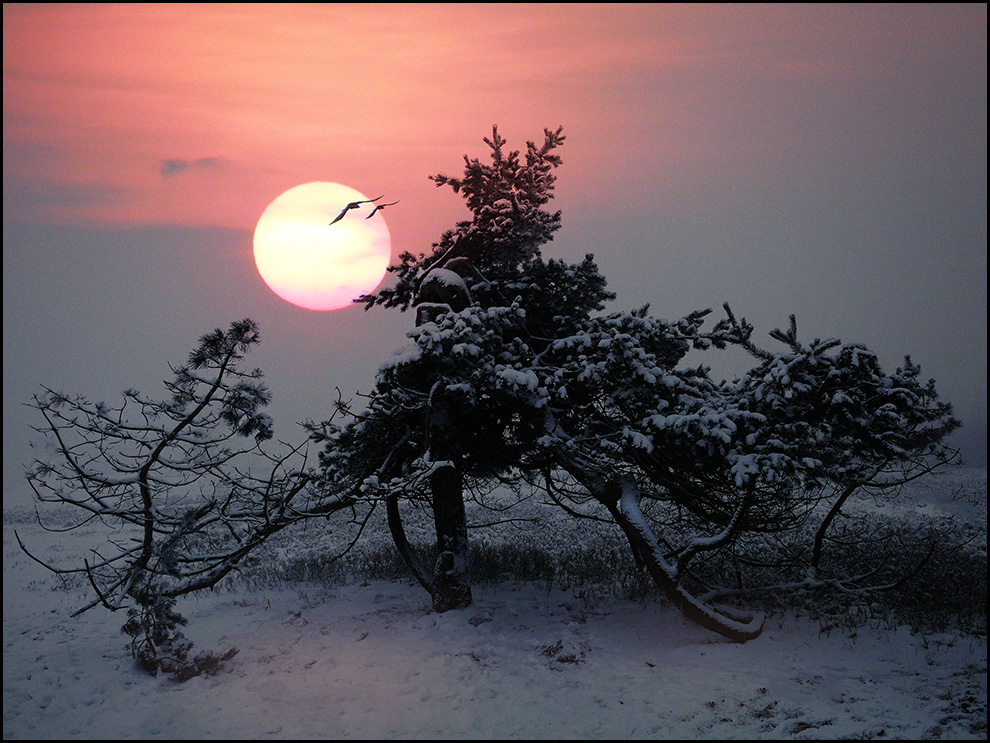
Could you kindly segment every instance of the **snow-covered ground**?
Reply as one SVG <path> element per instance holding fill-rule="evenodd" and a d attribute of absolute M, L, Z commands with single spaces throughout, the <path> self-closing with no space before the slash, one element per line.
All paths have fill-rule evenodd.
<path fill-rule="evenodd" d="M 185 633 L 198 650 L 239 650 L 224 672 L 180 683 L 136 670 L 119 629 L 124 618 L 99 609 L 73 619 L 68 615 L 87 598 L 82 587 L 66 589 L 18 548 L 13 531 L 52 559 L 81 554 L 88 534 L 76 532 L 56 538 L 31 524 L 4 522 L 4 738 L 175 739 L 324 738 L 867 739 L 987 739 L 987 649 L 985 638 L 954 634 L 915 636 L 906 628 L 822 632 L 818 622 L 795 616 L 772 617 L 759 639 L 739 646 L 691 624 L 668 605 L 613 598 L 589 602 L 574 593 L 510 583 L 476 589 L 473 607 L 440 615 L 430 613 L 427 596 L 417 584 L 378 582 L 333 587 L 299 584 L 261 590 L 237 588 L 183 601 L 178 608 L 190 621 Z"/>

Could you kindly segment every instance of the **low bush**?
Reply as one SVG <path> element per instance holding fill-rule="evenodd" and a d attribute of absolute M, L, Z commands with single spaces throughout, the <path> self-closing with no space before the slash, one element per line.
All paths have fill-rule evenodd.
<path fill-rule="evenodd" d="M 836 529 L 834 544 L 825 567 L 829 573 L 849 576 L 872 570 L 871 580 L 884 579 L 895 585 L 904 567 L 917 565 L 926 555 L 922 545 L 934 544 L 940 547 L 909 580 L 887 590 L 858 593 L 823 587 L 813 591 L 764 588 L 803 579 L 806 564 L 797 559 L 788 564 L 786 556 L 800 556 L 808 543 L 807 535 L 793 534 L 788 542 L 754 539 L 738 545 L 735 551 L 706 561 L 691 576 L 700 592 L 719 586 L 731 589 L 731 601 L 772 614 L 792 610 L 818 621 L 823 632 L 838 631 L 854 632 L 857 628 L 907 625 L 917 632 L 952 631 L 986 634 L 987 561 L 985 519 L 973 521 L 950 517 L 941 512 L 864 510 Z M 568 517 L 548 522 L 544 511 L 541 518 L 520 526 L 483 528 L 471 537 L 470 567 L 473 584 L 481 586 L 517 581 L 572 591 L 592 603 L 615 597 L 639 600 L 659 600 L 659 594 L 643 568 L 637 565 L 618 527 L 595 522 L 576 522 Z M 392 545 L 383 524 L 370 526 L 380 533 L 337 559 L 326 547 L 327 541 L 310 532 L 307 539 L 289 539 L 267 546 L 241 574 L 256 589 L 274 582 L 339 585 L 370 580 L 404 580 L 411 575 Z M 434 558 L 425 535 L 430 525 L 423 522 L 423 537 L 415 547 L 422 562 L 430 566 Z M 863 531 L 890 533 L 889 539 L 856 540 Z"/>

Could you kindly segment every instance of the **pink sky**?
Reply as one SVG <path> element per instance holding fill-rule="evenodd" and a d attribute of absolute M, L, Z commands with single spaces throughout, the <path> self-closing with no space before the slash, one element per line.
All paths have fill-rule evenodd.
<path fill-rule="evenodd" d="M 517 146 L 562 123 L 574 142 L 568 153 L 581 170 L 579 187 L 589 200 L 627 183 L 665 189 L 696 170 L 731 164 L 775 168 L 799 152 L 838 150 L 859 137 L 864 145 L 892 131 L 864 126 L 855 109 L 836 116 L 834 96 L 854 88 L 856 107 L 873 114 L 887 102 L 869 99 L 871 83 L 908 99 L 917 91 L 896 89 L 903 84 L 940 86 L 943 60 L 961 66 L 969 61 L 965 41 L 980 13 L 965 7 L 933 17 L 930 11 L 846 7 L 838 14 L 828 6 L 598 5 L 374 5 L 275 4 L 223 5 L 4 5 L 4 183 L 28 183 L 44 192 L 24 213 L 42 221 L 206 225 L 250 229 L 266 205 L 286 188 L 311 180 L 336 180 L 363 191 L 386 188 L 423 196 L 414 210 L 435 213 L 450 201 L 433 198 L 427 176 L 459 160 L 497 123 Z M 918 53 L 939 55 L 940 65 L 925 71 Z M 917 114 L 892 100 L 892 115 Z"/>
<path fill-rule="evenodd" d="M 587 93 L 589 76 L 620 75 L 624 64 L 647 53 L 657 63 L 664 50 L 616 43 L 596 31 L 605 11 L 582 7 L 525 9 L 508 13 L 496 6 L 378 6 L 372 14 L 362 5 L 338 6 L 278 4 L 229 7 L 140 4 L 121 6 L 30 6 L 4 9 L 5 137 L 18 151 L 5 163 L 8 178 L 44 181 L 53 192 L 78 194 L 71 203 L 37 204 L 32 214 L 43 219 L 113 222 L 209 224 L 249 229 L 268 202 L 286 188 L 310 180 L 338 180 L 357 188 L 375 190 L 380 182 L 426 189 L 426 177 L 454 154 L 458 158 L 500 121 L 528 138 L 563 121 L 591 121 L 609 102 L 593 100 Z M 563 79 L 567 95 L 535 105 L 545 81 Z M 167 160 L 191 164 L 186 170 L 163 179 L 161 167 Z M 524 42 L 534 31 L 548 45 L 534 46 Z"/>
<path fill-rule="evenodd" d="M 423 252 L 467 213 L 458 196 L 428 180 L 434 173 L 461 174 L 464 155 L 487 157 L 482 140 L 496 123 L 514 150 L 561 124 L 567 137 L 553 206 L 562 210 L 563 227 L 544 253 L 573 262 L 593 252 L 622 310 L 649 302 L 657 316 L 671 318 L 728 301 L 764 334 L 796 314 L 802 337 L 838 337 L 874 348 L 887 368 L 911 354 L 982 438 L 985 459 L 986 384 L 986 4 L 244 4 L 3 4 L 5 423 L 50 368 L 72 370 L 71 388 L 90 390 L 83 368 L 102 384 L 105 358 L 142 345 L 164 325 L 179 346 L 220 324 L 251 315 L 267 330 L 271 384 L 308 417 L 341 379 L 366 390 L 391 347 L 402 341 L 409 318 L 383 312 L 306 313 L 270 293 L 253 267 L 251 235 L 262 212 L 281 193 L 304 182 L 331 181 L 399 203 L 386 213 L 393 251 Z M 149 369 L 164 362 L 158 349 L 147 349 Z M 114 328 L 101 342 L 92 341 L 92 327 Z"/>

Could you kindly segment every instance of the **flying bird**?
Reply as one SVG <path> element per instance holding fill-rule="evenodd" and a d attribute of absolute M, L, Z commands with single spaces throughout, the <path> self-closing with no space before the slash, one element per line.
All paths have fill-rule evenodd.
<path fill-rule="evenodd" d="M 399 203 L 398 201 L 384 204 L 376 205 L 370 214 L 366 218 L 367 220 L 371 218 L 380 210 L 384 209 L 385 207 L 393 205 Z"/>
<path fill-rule="evenodd" d="M 359 208 L 360 205 L 364 203 L 372 203 L 380 199 L 385 195 L 381 195 L 373 199 L 364 200 L 352 202 L 346 205 L 340 213 L 330 224 L 331 225 L 342 219 L 350 210 Z"/>

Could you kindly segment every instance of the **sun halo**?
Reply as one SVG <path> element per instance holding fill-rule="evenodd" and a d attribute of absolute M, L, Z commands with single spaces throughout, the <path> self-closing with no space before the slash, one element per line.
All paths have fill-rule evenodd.
<path fill-rule="evenodd" d="M 289 189 L 270 204 L 259 219 L 254 235 L 254 257 L 260 275 L 273 292 L 287 302 L 309 310 L 328 311 L 348 307 L 361 295 L 373 291 L 382 280 L 391 258 L 390 235 L 381 211 L 368 219 L 374 204 L 365 204 L 360 208 L 348 211 L 342 219 L 331 224 L 347 204 L 369 199 L 358 191 L 333 182 L 311 182 Z"/>

